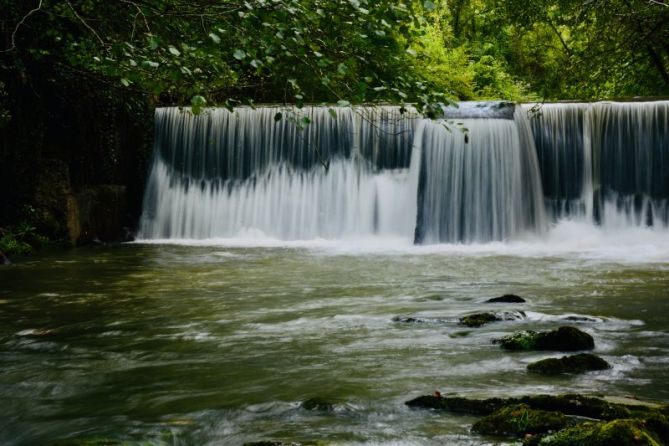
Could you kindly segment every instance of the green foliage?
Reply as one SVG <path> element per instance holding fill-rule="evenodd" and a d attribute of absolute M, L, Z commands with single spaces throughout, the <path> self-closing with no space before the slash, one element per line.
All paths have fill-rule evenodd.
<path fill-rule="evenodd" d="M 191 104 L 197 114 L 205 104 L 228 106 L 266 102 L 303 104 L 322 102 L 353 104 L 369 102 L 416 103 L 427 115 L 438 114 L 438 103 L 454 99 L 485 99 L 588 98 L 669 93 L 669 8 L 665 3 L 630 0 L 595 1 L 563 0 L 430 0 L 225 0 L 214 2 L 187 0 L 130 0 L 116 3 L 101 0 L 22 2 L 0 0 L 5 19 L 5 41 L 12 44 L 0 53 L 2 68 L 28 84 L 36 63 L 40 65 L 40 76 L 52 77 L 50 71 L 63 70 L 115 88 L 138 92 L 152 98 L 153 103 Z M 0 124 L 8 119 L 0 102 Z"/>
<path fill-rule="evenodd" d="M 374 101 L 415 102 L 421 106 L 443 99 L 443 93 L 432 89 L 414 65 L 415 58 L 408 49 L 412 41 L 421 35 L 424 22 L 423 11 L 434 6 L 428 1 L 425 5 L 399 0 L 276 0 L 200 2 L 184 0 L 141 0 L 118 2 L 87 0 L 74 3 L 66 0 L 53 0 L 42 4 L 40 12 L 29 16 L 30 28 L 24 23 L 16 33 L 13 68 L 20 71 L 24 60 L 48 61 L 65 68 L 97 77 L 120 88 L 133 89 L 152 95 L 167 103 L 192 103 L 197 112 L 203 101 L 231 107 L 241 103 L 252 104 L 257 101 L 290 102 L 300 106 L 306 102 L 338 102 L 357 103 Z M 17 6 L 8 0 L 0 0 L 0 5 L 9 10 L 15 23 L 21 23 L 31 6 Z"/>
<path fill-rule="evenodd" d="M 0 251 L 4 252 L 8 255 L 23 254 L 28 254 L 48 243 L 48 239 L 38 233 L 36 227 L 27 222 L 23 221 L 16 225 L 5 228 L 0 228 Z"/>

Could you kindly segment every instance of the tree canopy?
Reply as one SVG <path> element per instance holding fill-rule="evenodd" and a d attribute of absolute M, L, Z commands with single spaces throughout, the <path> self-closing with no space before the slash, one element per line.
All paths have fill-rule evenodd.
<path fill-rule="evenodd" d="M 0 0 L 4 16 L 2 24 L 5 45 L 0 54 L 2 72 L 0 80 L 30 82 L 30 77 L 45 76 L 61 83 L 63 78 L 52 74 L 57 71 L 151 96 L 159 103 L 191 104 L 197 108 L 207 104 L 234 105 L 264 102 L 306 103 L 323 102 L 346 104 L 381 101 L 400 103 L 412 102 L 423 106 L 450 99 L 591 99 L 624 96 L 668 94 L 669 90 L 669 4 L 664 0 L 427 0 L 118 0 L 113 2 L 101 0 Z"/>

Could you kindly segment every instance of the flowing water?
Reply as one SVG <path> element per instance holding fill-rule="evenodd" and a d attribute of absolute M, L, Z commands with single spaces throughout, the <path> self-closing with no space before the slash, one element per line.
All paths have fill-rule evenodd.
<path fill-rule="evenodd" d="M 332 445 L 490 445 L 494 441 L 468 433 L 472 417 L 408 409 L 403 402 L 435 390 L 473 397 L 567 391 L 624 395 L 669 402 L 667 367 L 669 360 L 669 238 L 647 229 L 614 240 L 605 232 L 573 223 L 556 228 L 544 243 L 534 242 L 416 247 L 398 240 L 279 242 L 248 240 L 218 240 L 219 245 L 132 244 L 111 248 L 77 249 L 66 254 L 25 261 L 0 269 L 0 400 L 0 445 L 75 444 L 77 440 L 115 440 L 129 444 L 234 445 L 265 439 L 292 441 L 322 440 Z M 526 365 L 551 353 L 507 353 L 490 341 L 518 329 L 548 330 L 564 324 L 574 325 L 595 336 L 596 352 L 612 364 L 613 369 L 574 377 L 541 377 L 526 373 Z M 460 315 L 489 309 L 525 311 L 527 317 L 472 329 L 457 325 Z M 483 304 L 485 299 L 511 291 L 527 298 L 527 304 Z M 308 410 L 299 403 L 318 397 L 334 403 L 333 410 Z M 423 323 L 395 322 L 397 315 L 422 319 Z"/>
<path fill-rule="evenodd" d="M 156 147 L 137 244 L 83 249 L 28 259 L 0 269 L 0 445 L 82 444 L 239 445 L 252 441 L 321 442 L 330 445 L 476 445 L 501 443 L 469 432 L 473 417 L 407 409 L 403 402 L 434 391 L 476 397 L 568 392 L 597 393 L 669 402 L 669 232 L 668 228 L 669 102 L 642 104 L 545 105 L 537 117 L 527 119 L 526 108 L 505 104 L 468 104 L 450 113 L 451 121 L 425 122 L 395 106 L 370 109 L 310 108 L 300 111 L 275 107 L 240 111 L 210 110 L 198 117 L 172 108 L 156 112 Z M 520 329 L 545 330 L 567 324 L 577 326 L 595 337 L 596 350 L 613 368 L 577 376 L 542 377 L 526 373 L 527 363 L 559 354 L 503 351 L 491 340 Z M 477 311 L 523 311 L 522 317 L 471 329 L 458 324 L 459 317 Z M 513 292 L 529 300 L 524 304 L 485 304 L 485 299 Z"/>

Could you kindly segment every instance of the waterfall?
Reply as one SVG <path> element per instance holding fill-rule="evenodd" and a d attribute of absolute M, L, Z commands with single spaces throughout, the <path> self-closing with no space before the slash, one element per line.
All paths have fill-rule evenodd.
<path fill-rule="evenodd" d="M 416 243 L 463 242 L 468 243 L 510 239 L 528 231 L 541 232 L 547 228 L 544 213 L 539 172 L 529 124 L 521 111 L 517 110 L 512 119 L 464 119 L 459 121 L 466 130 L 462 132 L 452 128 L 452 124 L 441 122 L 423 122 L 416 135 L 423 149 L 418 197 L 418 218 L 415 236 Z"/>
<path fill-rule="evenodd" d="M 156 133 L 154 159 L 148 182 L 140 228 L 141 238 L 176 238 L 199 239 L 239 236 L 243 234 L 268 236 L 285 240 L 352 237 L 374 235 L 400 236 L 413 233 L 416 215 L 406 211 L 415 207 L 415 193 L 408 186 L 415 115 L 400 112 L 399 107 L 349 108 L 310 107 L 303 110 L 266 107 L 256 109 L 240 108 L 233 112 L 223 109 L 211 109 L 197 116 L 177 108 L 165 108 L 156 110 Z"/>
<path fill-rule="evenodd" d="M 586 215 L 586 204 L 583 200 L 584 194 L 586 165 L 587 161 L 584 138 L 584 115 L 588 108 L 589 104 L 545 104 L 540 108 L 534 110 L 526 106 L 529 114 L 536 145 L 537 155 L 541 172 L 542 184 L 547 210 L 553 221 L 557 221 L 563 218 Z"/>
<path fill-rule="evenodd" d="M 247 237 L 268 237 L 282 240 L 355 239 L 377 236 L 400 238 L 417 243 L 479 243 L 520 239 L 526 235 L 543 236 L 550 228 L 548 221 L 576 220 L 609 227 L 669 227 L 669 100 L 649 103 L 620 103 L 516 105 L 509 103 L 465 103 L 445 109 L 445 119 L 438 121 L 420 119 L 414 111 L 392 106 L 362 107 L 269 107 L 207 110 L 199 116 L 175 107 L 157 109 L 154 156 L 147 183 L 139 235 L 142 239 L 205 239 Z"/>
<path fill-rule="evenodd" d="M 669 223 L 669 209 L 667 203 L 669 196 L 669 101 L 620 103 L 606 102 L 590 104 L 544 104 L 537 108 L 539 112 L 532 112 L 529 105 L 524 108 L 530 112 L 542 175 L 547 207 L 554 220 L 565 218 L 587 219 L 606 226 L 651 226 L 666 227 Z"/>

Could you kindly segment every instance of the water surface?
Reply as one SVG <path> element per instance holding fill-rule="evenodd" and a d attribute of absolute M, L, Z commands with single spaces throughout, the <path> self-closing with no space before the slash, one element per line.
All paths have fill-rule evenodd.
<path fill-rule="evenodd" d="M 600 231 L 568 226 L 556 229 L 547 240 L 467 246 L 414 247 L 384 240 L 293 243 L 227 240 L 177 244 L 137 244 L 72 250 L 62 254 L 34 258 L 0 269 L 0 439 L 1 445 L 70 444 L 93 439 L 175 445 L 206 444 L 238 445 L 256 440 L 319 441 L 335 445 L 387 445 L 496 444 L 493 440 L 470 434 L 471 417 L 407 409 L 404 401 L 436 390 L 475 397 L 565 391 L 625 395 L 669 403 L 669 384 L 666 373 L 669 355 L 669 246 L 666 233 L 619 234 L 613 239 Z M 506 353 L 490 341 L 518 329 L 548 330 L 567 323 L 593 334 L 597 352 L 614 366 L 611 370 L 574 377 L 540 377 L 526 373 L 526 365 L 551 353 Z M 457 324 L 460 315 L 489 308 L 525 311 L 527 318 L 471 329 Z M 511 292 L 527 297 L 527 304 L 483 304 L 485 299 Z M 333 411 L 307 410 L 299 403 L 317 397 L 333 402 Z M 411 324 L 393 321 L 395 316 L 411 316 L 425 321 Z M 563 233 L 580 233 L 581 239 L 559 242 Z"/>

